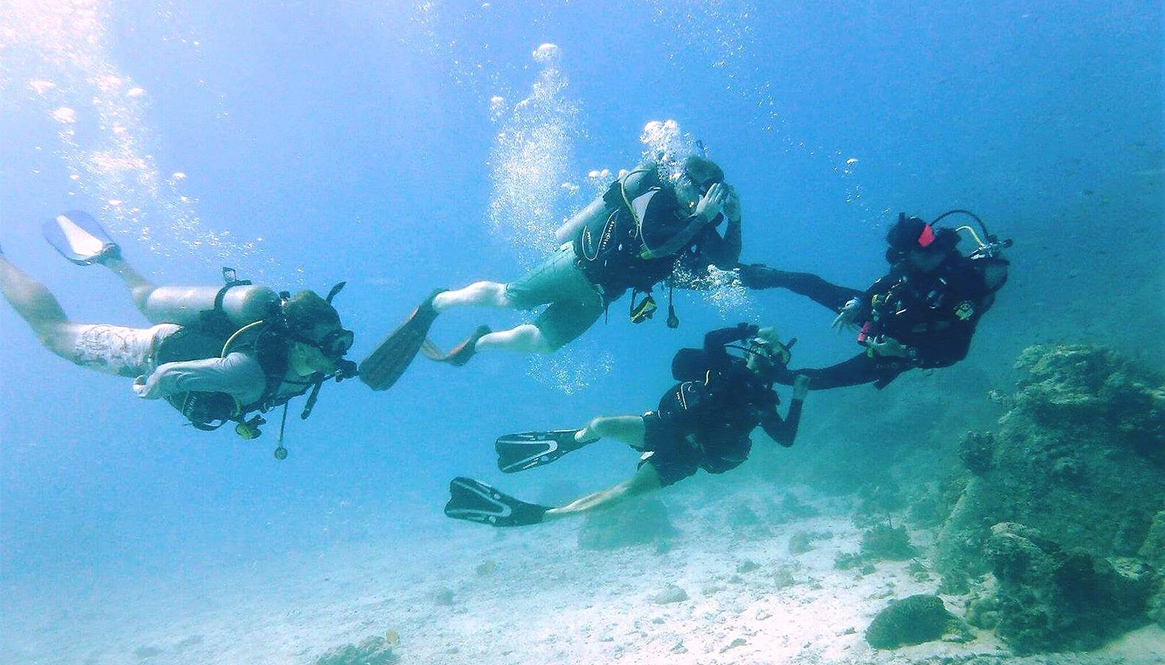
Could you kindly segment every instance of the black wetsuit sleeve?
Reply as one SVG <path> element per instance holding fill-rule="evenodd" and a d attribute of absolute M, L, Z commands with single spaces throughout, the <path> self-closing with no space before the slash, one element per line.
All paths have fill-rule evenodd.
<path fill-rule="evenodd" d="M 741 284 L 747 288 L 756 290 L 774 288 L 784 288 L 803 296 L 835 312 L 839 311 L 849 300 L 862 295 L 860 290 L 833 284 L 816 275 L 808 273 L 781 271 L 762 264 L 742 264 L 737 266 Z"/>
<path fill-rule="evenodd" d="M 783 447 L 789 447 L 793 445 L 798 429 L 802 411 L 803 400 L 794 399 L 791 400 L 787 417 L 782 420 L 774 405 L 769 413 L 765 414 L 760 423 L 765 432 L 775 441 Z"/>
<path fill-rule="evenodd" d="M 730 343 L 749 339 L 758 333 L 759 328 L 755 325 L 741 323 L 733 327 L 718 329 L 706 333 L 704 340 L 704 350 L 706 354 L 717 362 L 728 358 L 725 346 Z"/>
<path fill-rule="evenodd" d="M 879 389 L 883 388 L 901 373 L 911 368 L 910 362 L 906 358 L 869 356 L 864 352 L 859 355 L 837 364 L 823 368 L 804 368 L 782 371 L 774 378 L 775 382 L 784 385 L 791 385 L 797 374 L 803 374 L 811 378 L 811 390 L 816 391 L 872 383 Z"/>
<path fill-rule="evenodd" d="M 733 222 L 728 220 L 722 237 L 713 227 L 708 227 L 700 237 L 697 246 L 699 261 L 701 270 L 706 264 L 711 264 L 722 270 L 729 270 L 737 265 L 742 248 L 742 234 L 740 221 Z"/>

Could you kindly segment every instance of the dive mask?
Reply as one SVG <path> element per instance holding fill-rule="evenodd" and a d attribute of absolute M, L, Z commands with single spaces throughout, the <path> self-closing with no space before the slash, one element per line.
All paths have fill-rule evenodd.
<path fill-rule="evenodd" d="M 341 359 L 350 349 L 354 342 L 354 332 L 344 329 L 337 329 L 328 333 L 318 341 L 303 337 L 296 336 L 296 341 L 319 350 L 324 356 L 334 361 Z"/>

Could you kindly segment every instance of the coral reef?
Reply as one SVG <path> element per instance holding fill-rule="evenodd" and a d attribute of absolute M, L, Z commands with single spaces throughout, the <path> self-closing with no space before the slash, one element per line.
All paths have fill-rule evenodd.
<path fill-rule="evenodd" d="M 579 531 L 578 542 L 580 548 L 588 550 L 608 550 L 644 544 L 665 542 L 679 533 L 670 520 L 666 505 L 656 498 L 647 498 L 605 511 L 589 515 Z"/>
<path fill-rule="evenodd" d="M 1165 496 L 1164 428 L 1165 396 L 1161 380 L 1100 348 L 1080 346 L 1036 346 L 1025 350 L 1015 365 L 1026 372 L 996 432 L 969 435 L 963 439 L 962 456 L 973 472 L 939 538 L 940 558 L 946 567 L 982 573 L 986 567 L 980 552 L 991 524 L 1017 522 L 1037 529 L 1051 540 L 1084 548 L 1100 557 L 1134 554 L 1154 515 L 1162 508 L 1161 496 Z"/>
<path fill-rule="evenodd" d="M 967 616 L 974 625 L 993 629 L 1018 653 L 1094 648 L 1151 618 L 1165 623 L 1165 589 L 1153 569 L 1165 572 L 1165 518 L 1162 514 L 1165 491 L 1165 392 L 1162 379 L 1102 348 L 1085 346 L 1035 346 L 1023 351 L 1015 366 L 1023 372 L 1014 396 L 1000 400 L 1010 406 L 994 432 L 972 432 L 962 437 L 957 450 L 967 470 L 962 472 L 964 487 L 938 537 L 936 563 L 944 575 L 944 588 L 963 590 L 965 581 L 990 571 L 987 583 L 975 585 Z"/>
<path fill-rule="evenodd" d="M 989 432 L 984 433 L 969 431 L 964 436 L 960 442 L 959 449 L 959 456 L 968 470 L 975 475 L 982 475 L 989 471 L 993 468 L 993 458 L 995 447 L 994 436 Z"/>
<path fill-rule="evenodd" d="M 1159 578 L 1156 591 L 1148 602 L 1149 608 L 1149 616 L 1165 629 L 1165 509 L 1155 515 L 1142 546 L 1138 553 L 1141 558 L 1158 572 Z"/>
<path fill-rule="evenodd" d="M 314 665 L 392 665 L 399 661 L 399 657 L 394 654 L 391 647 L 391 641 L 388 637 L 374 636 L 366 639 L 359 644 L 351 644 L 330 650 L 315 661 Z"/>
<path fill-rule="evenodd" d="M 954 626 L 958 625 L 957 619 L 947 611 L 941 599 L 937 596 L 920 594 L 892 602 L 875 617 L 865 633 L 866 641 L 876 649 L 894 649 L 902 646 L 919 644 L 940 639 Z"/>
<path fill-rule="evenodd" d="M 1147 622 L 1145 604 L 1156 578 L 1150 568 L 1135 560 L 1119 560 L 1114 563 L 1079 550 L 1069 551 L 1046 539 L 1037 530 L 1015 523 L 1000 523 L 992 528 L 985 554 L 999 587 L 988 602 L 998 636 L 1020 655 L 1039 652 L 1094 649 L 1125 632 Z"/>
<path fill-rule="evenodd" d="M 898 561 L 910 559 L 916 555 L 916 549 L 912 546 L 909 536 L 905 527 L 894 527 L 888 524 L 876 526 L 862 534 L 861 545 L 861 556 L 863 560 L 868 561 L 887 560 Z"/>

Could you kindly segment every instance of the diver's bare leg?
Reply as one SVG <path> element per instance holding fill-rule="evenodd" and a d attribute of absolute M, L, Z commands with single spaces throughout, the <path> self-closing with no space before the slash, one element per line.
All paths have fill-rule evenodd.
<path fill-rule="evenodd" d="M 638 450 L 643 450 L 646 430 L 643 416 L 611 416 L 609 417 L 597 417 L 593 419 L 583 428 L 576 433 L 575 440 L 579 442 L 592 442 L 602 438 L 611 438 L 624 443 Z"/>
<path fill-rule="evenodd" d="M 489 333 L 478 339 L 475 346 L 475 351 L 492 350 L 501 350 L 520 353 L 553 353 L 557 348 L 546 339 L 541 330 L 532 324 L 523 324 L 509 330 Z"/>
<path fill-rule="evenodd" d="M 658 473 L 651 464 L 643 464 L 634 476 L 612 487 L 583 496 L 566 505 L 548 510 L 545 514 L 544 521 L 548 521 L 612 507 L 629 499 L 657 490 L 662 486 Z"/>
<path fill-rule="evenodd" d="M 119 276 L 132 295 L 135 306 L 149 319 L 149 314 L 147 310 L 147 305 L 149 297 L 157 287 L 139 273 L 126 261 L 120 255 L 104 258 L 101 263 Z"/>
<path fill-rule="evenodd" d="M 78 326 L 70 321 L 55 297 L 45 286 L 17 268 L 2 254 L 0 254 L 0 291 L 20 316 L 28 323 L 44 346 L 55 354 L 72 361 L 74 354 Z"/>
<path fill-rule="evenodd" d="M 480 307 L 509 308 L 511 304 L 506 294 L 506 285 L 498 282 L 480 281 L 460 289 L 443 292 L 434 297 L 432 305 L 438 313 L 443 312 L 450 308 L 471 306 Z"/>

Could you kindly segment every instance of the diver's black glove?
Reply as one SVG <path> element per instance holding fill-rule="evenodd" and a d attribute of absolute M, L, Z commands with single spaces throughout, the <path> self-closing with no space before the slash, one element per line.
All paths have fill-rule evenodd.
<path fill-rule="evenodd" d="M 337 382 L 347 379 L 353 378 L 358 375 L 358 366 L 354 361 L 348 360 L 340 360 L 338 368 L 334 375 Z"/>

